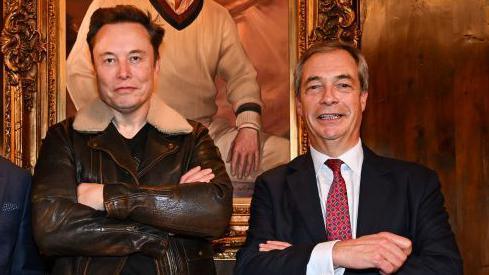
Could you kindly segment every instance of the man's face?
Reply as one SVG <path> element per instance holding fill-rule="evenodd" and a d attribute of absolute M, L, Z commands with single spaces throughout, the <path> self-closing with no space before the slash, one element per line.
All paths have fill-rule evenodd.
<path fill-rule="evenodd" d="M 331 152 L 331 146 L 339 147 L 343 151 L 349 149 L 357 143 L 359 138 L 362 113 L 365 108 L 368 94 L 367 92 L 361 92 L 358 74 L 358 67 L 354 59 L 345 50 L 335 50 L 331 52 L 315 54 L 307 60 L 303 67 L 300 95 L 297 99 L 297 110 L 305 122 L 309 132 L 312 146 L 316 149 L 325 153 Z"/>
<path fill-rule="evenodd" d="M 94 38 L 93 57 L 98 84 L 99 93 L 102 100 L 115 111 L 124 114 L 129 114 L 139 109 L 141 106 L 148 105 L 153 90 L 154 82 L 159 70 L 159 63 L 154 61 L 154 55 L 149 34 L 143 26 L 137 23 L 118 23 L 104 25 L 98 32 Z"/>

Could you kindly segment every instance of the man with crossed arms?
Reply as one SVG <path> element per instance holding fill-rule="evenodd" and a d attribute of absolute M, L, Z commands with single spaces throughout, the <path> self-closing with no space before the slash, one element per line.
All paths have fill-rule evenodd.
<path fill-rule="evenodd" d="M 315 45 L 305 52 L 297 67 L 295 74 L 295 83 L 297 110 L 305 123 L 310 137 L 310 151 L 289 163 L 266 172 L 257 179 L 251 206 L 250 225 L 245 246 L 239 251 L 237 257 L 236 274 L 309 274 L 462 274 L 462 263 L 443 203 L 443 197 L 438 179 L 435 172 L 420 165 L 378 156 L 362 143 L 360 136 L 362 113 L 366 106 L 368 94 L 368 69 L 365 59 L 357 49 L 349 45 L 336 42 Z"/>

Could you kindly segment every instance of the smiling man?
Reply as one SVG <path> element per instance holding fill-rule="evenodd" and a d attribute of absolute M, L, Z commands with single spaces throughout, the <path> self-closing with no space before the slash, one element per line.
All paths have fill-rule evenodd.
<path fill-rule="evenodd" d="M 310 139 L 310 151 L 287 164 L 264 173 L 257 179 L 251 206 L 251 214 L 246 244 L 238 253 L 236 269 L 236 274 L 294 274 L 411 274 L 462 274 L 462 263 L 444 206 L 439 182 L 435 172 L 417 164 L 382 157 L 375 154 L 361 142 L 360 133 L 362 114 L 366 107 L 368 94 L 368 69 L 365 59 L 357 49 L 349 45 L 336 42 L 329 42 L 314 46 L 304 53 L 296 68 L 295 83 L 297 110 L 305 123 Z"/>
<path fill-rule="evenodd" d="M 210 240 L 218 237 L 225 231 L 231 215 L 232 187 L 219 152 L 202 124 L 185 119 L 153 94 L 155 80 L 159 72 L 158 50 L 164 31 L 151 20 L 150 16 L 131 6 L 117 6 L 96 10 L 92 16 L 87 41 L 90 46 L 100 97 L 79 111 L 74 119 L 68 119 L 50 128 L 43 143 L 35 170 L 33 192 L 33 216 L 35 237 L 42 252 L 55 258 L 53 274 L 215 274 Z"/>

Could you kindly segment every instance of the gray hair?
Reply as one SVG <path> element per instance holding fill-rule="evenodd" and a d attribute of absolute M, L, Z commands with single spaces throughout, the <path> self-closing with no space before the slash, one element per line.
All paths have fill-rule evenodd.
<path fill-rule="evenodd" d="M 307 60 L 311 58 L 313 55 L 321 53 L 328 53 L 337 50 L 344 50 L 350 54 L 350 55 L 355 61 L 358 67 L 359 78 L 361 87 L 361 91 L 364 92 L 368 90 L 368 66 L 364 57 L 358 49 L 353 46 L 353 45 L 338 41 L 326 41 L 328 42 L 323 42 L 312 45 L 309 49 L 304 52 L 297 65 L 294 74 L 294 88 L 296 97 L 300 95 L 300 88 L 302 80 L 302 73 L 303 67 Z"/>

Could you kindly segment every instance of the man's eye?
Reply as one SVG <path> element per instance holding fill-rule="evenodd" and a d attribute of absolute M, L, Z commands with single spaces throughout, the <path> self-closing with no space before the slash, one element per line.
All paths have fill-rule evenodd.
<path fill-rule="evenodd" d="M 339 83 L 337 86 L 338 88 L 343 90 L 348 89 L 350 89 L 352 86 L 350 84 L 344 83 Z"/>
<path fill-rule="evenodd" d="M 141 57 L 139 56 L 131 56 L 129 59 L 130 62 L 133 63 L 139 62 L 141 59 Z"/>
<path fill-rule="evenodd" d="M 115 59 L 113 58 L 105 58 L 104 61 L 104 63 L 108 64 L 112 64 L 115 63 Z"/>
<path fill-rule="evenodd" d="M 321 87 L 321 85 L 311 85 L 307 87 L 306 90 L 309 91 L 315 91 L 320 89 Z"/>

